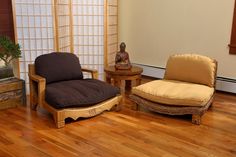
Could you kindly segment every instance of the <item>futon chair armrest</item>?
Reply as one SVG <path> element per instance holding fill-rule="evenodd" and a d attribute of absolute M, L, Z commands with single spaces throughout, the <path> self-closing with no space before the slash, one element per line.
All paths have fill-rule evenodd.
<path fill-rule="evenodd" d="M 43 105 L 43 101 L 45 101 L 45 95 L 46 83 L 46 79 L 38 75 L 34 74 L 29 74 L 30 88 L 30 94 L 32 99 L 35 99 L 36 102 L 33 102 L 39 105 Z"/>
<path fill-rule="evenodd" d="M 34 75 L 36 74 L 32 75 L 29 75 L 29 79 L 33 80 L 34 81 L 39 83 L 40 82 L 46 82 L 46 79 L 38 75 Z"/>
<path fill-rule="evenodd" d="M 93 79 L 98 79 L 98 71 L 94 69 L 84 68 L 82 68 L 82 72 L 86 72 L 91 73 Z"/>

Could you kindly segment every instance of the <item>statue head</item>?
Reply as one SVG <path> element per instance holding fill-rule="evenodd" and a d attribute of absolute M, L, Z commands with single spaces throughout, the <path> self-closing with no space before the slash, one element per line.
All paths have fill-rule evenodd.
<path fill-rule="evenodd" d="M 125 51 L 126 45 L 123 41 L 120 45 L 120 51 L 123 52 Z"/>

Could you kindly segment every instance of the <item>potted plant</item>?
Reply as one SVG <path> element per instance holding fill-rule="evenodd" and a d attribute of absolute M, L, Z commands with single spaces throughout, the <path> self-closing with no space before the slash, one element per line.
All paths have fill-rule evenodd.
<path fill-rule="evenodd" d="M 19 58 L 21 57 L 21 53 L 20 46 L 19 44 L 15 44 L 9 37 L 4 36 L 0 36 L 0 59 L 4 62 L 4 66 L 0 68 L 0 79 L 2 79 L 12 77 L 14 76 L 13 71 L 12 64 L 12 60 L 15 59 Z"/>

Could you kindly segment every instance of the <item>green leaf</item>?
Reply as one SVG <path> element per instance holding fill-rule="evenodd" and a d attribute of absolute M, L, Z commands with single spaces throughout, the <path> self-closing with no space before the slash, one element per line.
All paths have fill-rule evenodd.
<path fill-rule="evenodd" d="M 19 44 L 15 44 L 9 37 L 5 36 L 0 36 L 0 59 L 4 61 L 5 65 L 7 65 L 12 61 L 10 60 L 16 59 L 21 57 L 21 53 L 20 46 Z"/>

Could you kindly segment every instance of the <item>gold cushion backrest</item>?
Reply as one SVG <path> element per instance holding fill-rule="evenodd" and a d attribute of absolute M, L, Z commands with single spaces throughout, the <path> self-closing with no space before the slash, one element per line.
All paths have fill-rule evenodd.
<path fill-rule="evenodd" d="M 188 82 L 206 85 L 210 87 L 214 87 L 215 82 L 215 78 L 217 66 L 216 61 L 208 57 L 200 55 L 194 54 L 177 54 L 169 57 L 166 67 L 166 71 L 165 74 L 164 79 L 171 80 L 175 80 Z"/>

